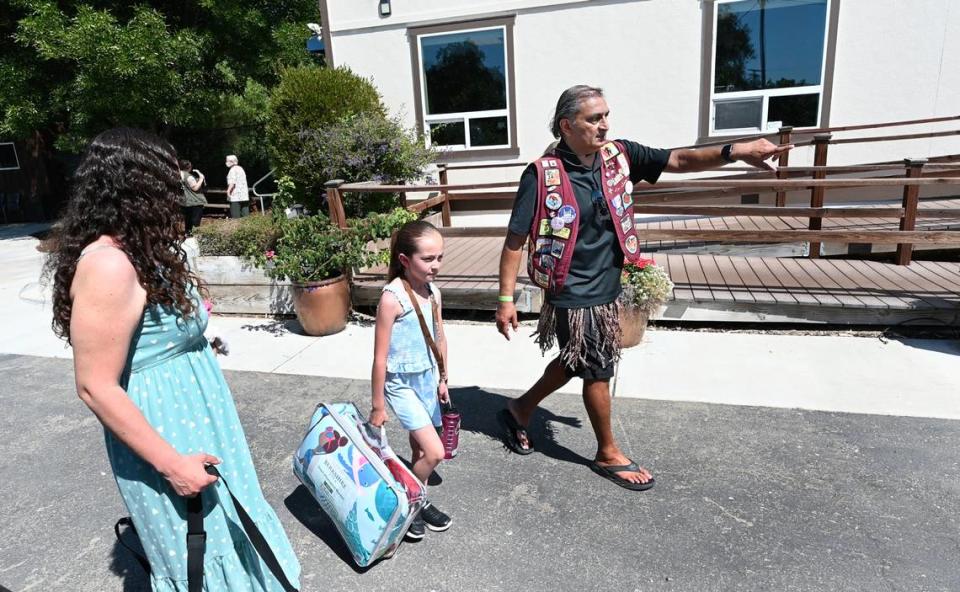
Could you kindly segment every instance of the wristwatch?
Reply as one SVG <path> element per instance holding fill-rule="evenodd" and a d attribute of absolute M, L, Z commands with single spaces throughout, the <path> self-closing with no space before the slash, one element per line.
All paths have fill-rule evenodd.
<path fill-rule="evenodd" d="M 724 161 L 728 163 L 732 163 L 736 160 L 731 156 L 732 144 L 725 144 L 721 150 L 721 156 Z"/>

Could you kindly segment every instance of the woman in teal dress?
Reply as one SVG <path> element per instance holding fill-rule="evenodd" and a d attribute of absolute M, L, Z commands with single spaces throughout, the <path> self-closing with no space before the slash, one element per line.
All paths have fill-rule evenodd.
<path fill-rule="evenodd" d="M 73 192 L 65 213 L 56 228 L 56 248 L 46 265 L 54 280 L 53 329 L 73 345 L 77 393 L 104 424 L 109 462 L 150 564 L 152 589 L 162 591 L 187 591 L 186 498 L 201 492 L 207 541 L 204 557 L 204 590 L 282 591 L 282 587 L 249 544 L 224 483 L 206 472 L 205 465 L 214 464 L 269 543 L 287 578 L 297 586 L 300 567 L 278 517 L 264 499 L 229 387 L 203 334 L 208 319 L 198 292 L 199 281 L 188 269 L 182 247 L 183 229 L 177 208 L 180 186 L 175 152 L 166 142 L 144 131 L 117 128 L 100 134 L 91 143 L 75 175 Z"/>

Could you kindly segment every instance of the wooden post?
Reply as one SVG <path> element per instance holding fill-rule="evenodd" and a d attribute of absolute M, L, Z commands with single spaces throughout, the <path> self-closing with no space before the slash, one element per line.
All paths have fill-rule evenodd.
<path fill-rule="evenodd" d="M 789 158 L 789 152 L 784 152 L 778 157 L 778 170 L 776 174 L 778 179 L 782 179 L 787 178 L 787 174 L 780 170 L 780 168 L 788 166 Z M 785 145 L 790 144 L 791 138 L 792 126 L 784 126 L 779 129 L 779 145 Z M 775 207 L 785 207 L 786 203 L 786 191 L 777 191 L 775 199 Z"/>
<path fill-rule="evenodd" d="M 330 220 L 341 228 L 347 228 L 347 222 L 343 203 L 342 194 L 339 188 L 345 181 L 341 179 L 327 181 L 324 185 L 325 186 L 328 209 Z"/>
<path fill-rule="evenodd" d="M 399 192 L 399 199 L 401 207 L 406 208 L 407 206 L 407 196 L 406 192 Z M 401 180 L 398 184 L 402 185 L 406 185 L 406 180 Z"/>
<path fill-rule="evenodd" d="M 916 220 L 920 189 L 918 185 L 904 185 L 902 204 L 904 215 L 900 221 L 899 230 L 914 230 Z M 909 243 L 901 243 L 897 245 L 896 256 L 896 265 L 909 265 L 911 261 L 913 244 Z M 906 178 L 917 178 L 921 176 L 923 165 L 928 161 L 924 159 L 905 159 L 906 173 Z"/>
<path fill-rule="evenodd" d="M 814 166 L 826 166 L 828 146 L 832 135 L 828 133 L 824 134 L 818 134 L 814 136 L 813 141 L 815 147 Z M 814 187 L 811 191 L 811 196 L 810 207 L 815 208 L 823 208 L 825 189 L 822 187 Z M 809 242 L 809 258 L 818 258 L 820 254 L 821 242 Z M 810 217 L 808 229 L 813 230 L 820 230 L 822 226 L 822 217 Z M 826 171 L 815 171 L 812 175 L 813 179 L 826 179 Z"/>
<path fill-rule="evenodd" d="M 442 223 L 443 227 L 451 227 L 451 211 L 449 199 L 446 189 L 442 189 L 441 194 L 445 196 L 441 206 L 442 210 Z M 439 164 L 440 170 L 439 178 L 441 187 L 442 186 L 448 185 L 448 175 L 447 164 Z"/>

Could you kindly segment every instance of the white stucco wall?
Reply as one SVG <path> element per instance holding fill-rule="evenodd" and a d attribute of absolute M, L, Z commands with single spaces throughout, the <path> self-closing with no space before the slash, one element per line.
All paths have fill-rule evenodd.
<path fill-rule="evenodd" d="M 392 112 L 403 112 L 409 125 L 415 124 L 413 76 L 407 28 L 515 14 L 514 31 L 519 160 L 533 159 L 551 139 L 546 125 L 560 91 L 581 82 L 604 86 L 612 111 L 613 134 L 657 146 L 693 144 L 698 135 L 701 59 L 701 2 L 690 0 L 535 1 L 399 0 L 392 3 L 393 16 L 380 19 L 376 0 L 327 0 L 333 60 L 373 79 Z M 960 2 L 949 0 L 841 0 L 830 125 L 844 125 L 960 114 Z M 899 142 L 831 146 L 829 164 L 882 161 L 960 152 L 960 136 Z M 959 121 L 939 125 L 838 133 L 836 137 L 895 134 L 960 128 Z M 790 161 L 794 166 L 812 163 L 812 149 L 799 148 Z M 611 51 L 620 55 L 608 60 Z"/>
<path fill-rule="evenodd" d="M 831 125 L 849 125 L 954 115 L 960 114 L 960 4 L 954 0 L 841 0 Z M 830 162 L 868 162 L 960 152 L 960 137 L 830 146 Z M 960 120 L 947 123 L 914 127 L 897 127 L 837 134 L 837 137 L 885 136 L 960 128 Z"/>

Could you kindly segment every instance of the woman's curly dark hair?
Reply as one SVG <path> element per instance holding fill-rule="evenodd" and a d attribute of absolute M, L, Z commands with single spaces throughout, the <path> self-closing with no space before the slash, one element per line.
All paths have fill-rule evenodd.
<path fill-rule="evenodd" d="M 183 249 L 184 227 L 177 203 L 182 191 L 176 152 L 169 143 L 151 133 L 132 128 L 115 128 L 101 133 L 91 141 L 74 176 L 69 203 L 53 231 L 53 250 L 45 263 L 45 272 L 53 281 L 53 331 L 70 343 L 70 324 L 72 311 L 71 286 L 81 251 L 100 236 L 107 235 L 113 238 L 129 258 L 147 295 L 147 305 L 171 306 L 186 317 L 196 313 L 197 303 L 188 294 L 190 284 L 200 288 L 199 280 L 188 268 L 186 254 Z"/>

